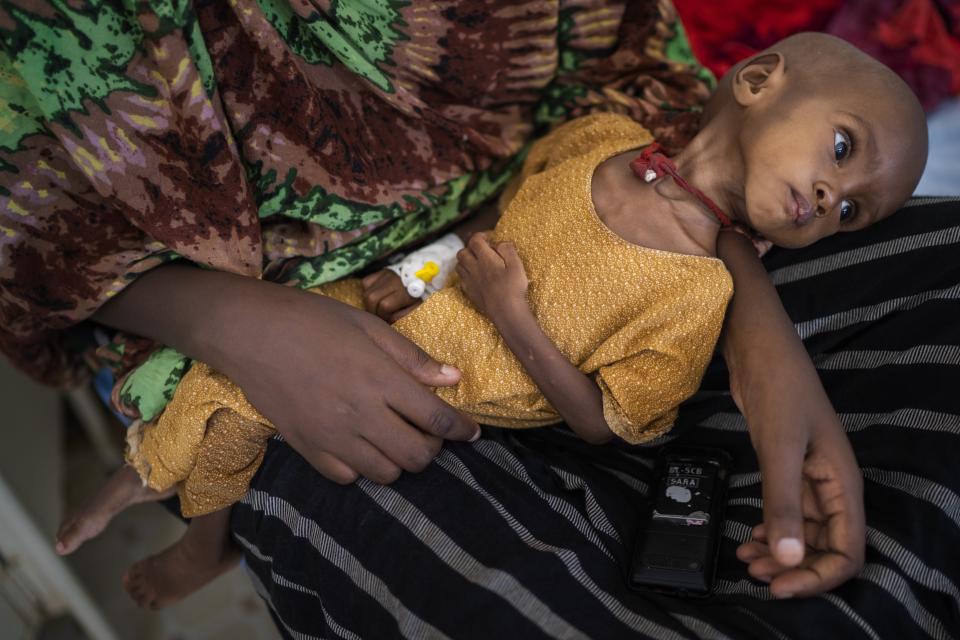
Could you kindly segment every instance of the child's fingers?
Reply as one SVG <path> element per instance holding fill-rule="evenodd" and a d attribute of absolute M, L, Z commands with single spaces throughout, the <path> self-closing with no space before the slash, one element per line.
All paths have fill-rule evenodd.
<path fill-rule="evenodd" d="M 396 322 L 410 313 L 420 304 L 416 303 L 408 306 L 398 311 L 391 316 L 389 320 L 390 324 L 396 323 Z"/>
<path fill-rule="evenodd" d="M 409 305 L 412 300 L 406 291 L 394 291 L 389 293 L 380 300 L 376 309 L 376 314 L 382 318 L 386 319 L 394 313 L 404 307 Z"/>
<path fill-rule="evenodd" d="M 755 526 L 752 531 L 752 539 L 757 540 L 762 542 L 766 542 L 767 538 L 765 523 L 761 523 Z"/>
<path fill-rule="evenodd" d="M 382 271 L 377 271 L 370 274 L 361 279 L 361 283 L 364 289 L 368 289 L 381 278 L 385 270 L 380 270 Z"/>
<path fill-rule="evenodd" d="M 804 567 L 792 569 L 781 574 L 775 578 L 771 584 L 770 588 L 773 595 L 779 598 L 794 597 L 805 597 L 828 591 L 842 584 L 855 575 L 859 571 L 860 565 L 848 557 L 840 553 L 830 552 L 819 554 L 809 563 L 804 563 Z"/>
<path fill-rule="evenodd" d="M 465 247 L 459 251 L 458 250 L 457 257 L 458 267 L 462 265 L 468 269 L 476 263 L 476 257 L 470 247 Z"/>
<path fill-rule="evenodd" d="M 737 558 L 744 562 L 748 563 L 762 557 L 771 555 L 768 545 L 761 542 L 751 541 L 742 544 L 737 548 L 736 553 Z"/>
<path fill-rule="evenodd" d="M 785 566 L 777 561 L 772 555 L 762 556 L 750 562 L 748 566 L 748 573 L 754 577 L 762 580 L 768 582 L 774 577 L 778 576 L 792 568 Z"/>
<path fill-rule="evenodd" d="M 488 242 L 488 232 L 484 231 L 476 231 L 471 234 L 467 241 L 468 247 L 473 241 L 480 242 Z"/>
<path fill-rule="evenodd" d="M 456 265 L 455 271 L 460 279 L 460 285 L 465 286 L 466 282 L 470 279 L 471 273 L 472 273 L 469 266 L 465 263 L 461 262 Z"/>
<path fill-rule="evenodd" d="M 785 566 L 797 566 L 804 558 L 802 494 L 803 484 L 802 468 L 806 445 L 802 435 L 779 433 L 777 438 L 767 439 L 758 450 L 761 454 L 759 459 L 762 482 L 763 506 L 763 520 L 766 526 L 766 534 L 773 553 Z"/>
<path fill-rule="evenodd" d="M 472 236 L 468 245 L 478 260 L 484 262 L 495 265 L 504 265 L 503 259 L 494 249 L 490 244 L 486 234 L 484 233 L 478 233 Z"/>
<path fill-rule="evenodd" d="M 393 292 L 392 288 L 386 284 L 379 282 L 370 289 L 364 292 L 362 297 L 365 310 L 375 314 L 378 307 L 382 300 Z"/>
<path fill-rule="evenodd" d="M 502 242 L 497 244 L 495 248 L 497 252 L 501 257 L 508 268 L 518 268 L 522 269 L 523 265 L 515 246 L 512 242 Z"/>
<path fill-rule="evenodd" d="M 489 244 L 487 234 L 480 232 L 472 234 L 465 246 L 465 248 L 469 250 L 479 257 L 478 253 L 481 248 Z"/>

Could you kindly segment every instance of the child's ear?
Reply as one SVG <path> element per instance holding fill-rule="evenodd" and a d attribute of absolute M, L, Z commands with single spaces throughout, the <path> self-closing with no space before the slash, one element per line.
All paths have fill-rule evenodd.
<path fill-rule="evenodd" d="M 735 74 L 732 84 L 734 98 L 742 106 L 749 106 L 766 98 L 770 90 L 776 88 L 783 82 L 785 65 L 784 58 L 780 53 L 774 52 L 761 55 L 745 63 Z"/>

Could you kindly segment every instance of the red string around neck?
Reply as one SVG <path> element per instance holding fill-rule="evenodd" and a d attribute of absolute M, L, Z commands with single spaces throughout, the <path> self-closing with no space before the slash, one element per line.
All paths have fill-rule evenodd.
<path fill-rule="evenodd" d="M 646 182 L 650 182 L 668 174 L 676 183 L 682 189 L 693 195 L 705 205 L 715 216 L 723 227 L 732 227 L 732 219 L 722 211 L 716 203 L 702 192 L 688 183 L 678 174 L 675 164 L 666 156 L 660 152 L 660 145 L 654 142 L 644 148 L 640 155 L 630 163 L 631 168 L 635 174 Z"/>

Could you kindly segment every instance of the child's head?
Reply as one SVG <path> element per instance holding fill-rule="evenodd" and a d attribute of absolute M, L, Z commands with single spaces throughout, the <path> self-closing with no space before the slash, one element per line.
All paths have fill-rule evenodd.
<path fill-rule="evenodd" d="M 924 111 L 907 85 L 890 69 L 844 41 L 824 34 L 804 33 L 786 39 L 731 69 L 722 79 L 704 114 L 704 122 L 730 128 L 733 148 L 739 150 L 742 163 L 742 190 L 731 201 L 734 215 L 779 246 L 802 247 L 835 232 L 860 229 L 895 212 L 912 193 L 922 175 L 927 153 L 927 132 Z"/>

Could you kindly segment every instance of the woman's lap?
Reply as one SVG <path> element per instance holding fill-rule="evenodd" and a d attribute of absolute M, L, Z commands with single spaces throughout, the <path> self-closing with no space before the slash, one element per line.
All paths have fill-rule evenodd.
<path fill-rule="evenodd" d="M 960 536 L 960 476 L 953 455 L 960 447 L 960 402 L 951 388 L 960 362 L 960 273 L 960 204 L 911 207 L 866 233 L 830 239 L 802 252 L 772 254 L 766 261 L 849 434 L 864 473 L 868 531 L 866 565 L 859 576 L 829 594 L 801 601 L 771 601 L 764 586 L 749 579 L 733 551 L 760 519 L 760 477 L 743 421 L 728 395 L 722 362 L 710 368 L 701 393 L 686 404 L 669 439 L 720 446 L 733 453 L 734 461 L 715 597 L 701 601 L 629 592 L 624 579 L 633 537 L 642 511 L 656 448 L 621 445 L 590 447 L 560 428 L 516 432 L 488 428 L 478 443 L 451 443 L 427 470 L 384 487 L 365 481 L 341 488 L 318 475 L 283 442 L 274 441 L 247 497 L 233 509 L 233 532 L 245 551 L 252 580 L 272 607 L 282 631 L 292 637 L 584 637 L 868 637 L 891 638 L 952 637 L 960 626 L 960 562 L 954 548 Z"/>

